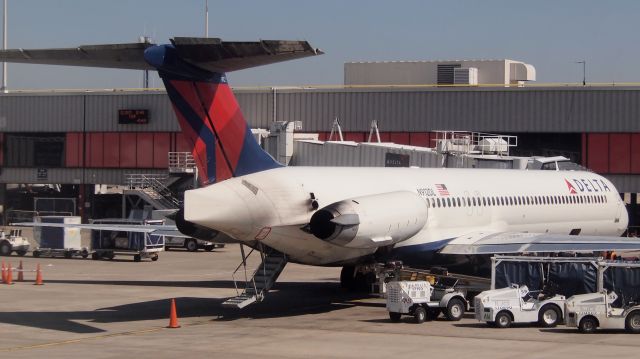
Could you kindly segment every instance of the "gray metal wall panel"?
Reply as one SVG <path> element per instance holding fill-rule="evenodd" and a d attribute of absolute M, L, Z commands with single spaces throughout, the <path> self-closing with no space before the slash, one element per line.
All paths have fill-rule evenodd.
<path fill-rule="evenodd" d="M 164 92 L 152 92 L 148 93 L 127 93 L 105 94 L 92 94 L 86 95 L 86 132 L 174 132 L 180 130 L 177 120 L 168 98 Z M 140 125 L 135 124 L 123 125 L 118 124 L 118 109 L 148 109 L 150 119 L 148 124 Z"/>
<path fill-rule="evenodd" d="M 622 193 L 626 192 L 633 193 L 638 193 L 640 190 L 640 175 L 602 175 L 611 181 L 616 187 L 618 191 Z"/>
<path fill-rule="evenodd" d="M 0 131 L 5 132 L 52 132 L 81 131 L 83 124 L 82 110 L 83 104 L 81 96 L 60 94 L 5 94 L 0 96 Z"/>

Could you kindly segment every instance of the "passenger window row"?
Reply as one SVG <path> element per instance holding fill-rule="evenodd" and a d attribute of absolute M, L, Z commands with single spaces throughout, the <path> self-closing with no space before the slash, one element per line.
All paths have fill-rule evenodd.
<path fill-rule="evenodd" d="M 427 201 L 428 206 L 437 208 L 446 207 L 486 207 L 505 206 L 528 205 L 554 205 L 577 204 L 603 204 L 608 202 L 606 195 L 566 195 L 564 196 L 512 196 L 466 197 L 448 197 L 428 198 Z"/>

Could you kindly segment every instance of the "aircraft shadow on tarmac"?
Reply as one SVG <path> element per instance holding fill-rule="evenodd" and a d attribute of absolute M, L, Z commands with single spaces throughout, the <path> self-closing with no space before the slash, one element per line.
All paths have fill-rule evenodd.
<path fill-rule="evenodd" d="M 236 319 L 251 318 L 255 319 L 293 316 L 305 314 L 319 314 L 361 305 L 370 305 L 370 303 L 353 302 L 354 299 L 367 298 L 369 295 L 348 293 L 340 288 L 338 283 L 313 282 L 285 282 L 277 284 L 262 303 L 257 303 L 241 310 L 226 308 L 221 305 L 227 298 L 176 297 L 176 304 L 179 318 L 212 317 L 211 320 L 231 321 Z M 10 324 L 83 334 L 102 333 L 107 331 L 88 323 L 110 323 L 168 319 L 170 302 L 168 297 L 167 299 L 140 302 L 105 308 L 99 308 L 93 311 L 69 311 L 49 312 L 45 311 L 29 312 L 0 312 L 0 323 Z"/>

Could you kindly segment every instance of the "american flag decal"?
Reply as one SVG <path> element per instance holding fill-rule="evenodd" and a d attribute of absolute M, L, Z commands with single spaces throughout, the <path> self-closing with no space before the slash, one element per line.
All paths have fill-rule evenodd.
<path fill-rule="evenodd" d="M 450 195 L 448 190 L 446 186 L 443 184 L 435 184 L 436 189 L 440 196 L 448 196 Z"/>

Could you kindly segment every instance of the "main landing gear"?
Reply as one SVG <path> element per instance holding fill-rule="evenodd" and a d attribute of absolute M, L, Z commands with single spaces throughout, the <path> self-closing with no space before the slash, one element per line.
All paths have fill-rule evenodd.
<path fill-rule="evenodd" d="M 376 276 L 374 272 L 370 270 L 366 271 L 359 267 L 353 266 L 344 266 L 341 271 L 340 279 L 341 287 L 349 291 L 354 292 L 369 292 L 376 281 Z"/>

